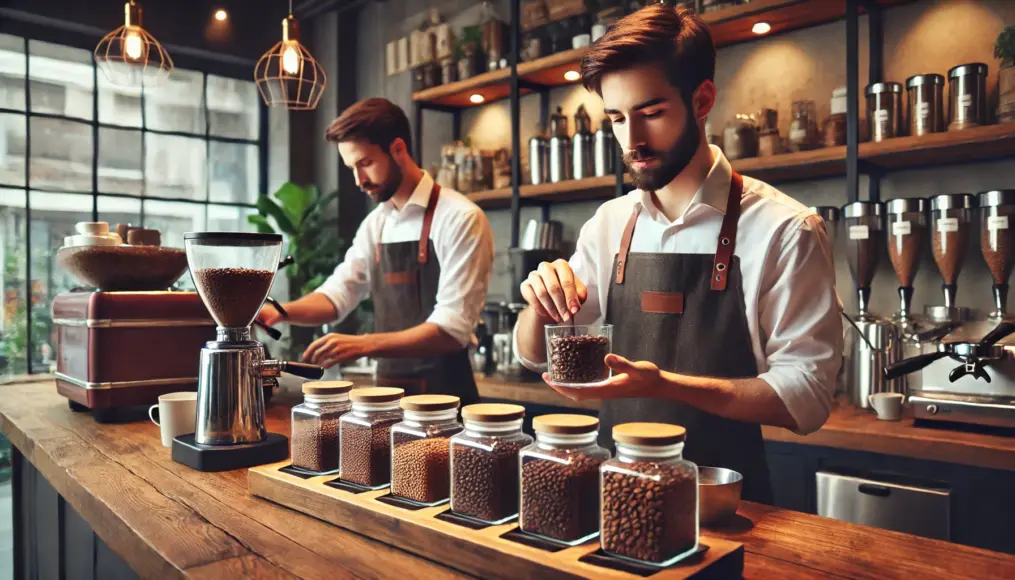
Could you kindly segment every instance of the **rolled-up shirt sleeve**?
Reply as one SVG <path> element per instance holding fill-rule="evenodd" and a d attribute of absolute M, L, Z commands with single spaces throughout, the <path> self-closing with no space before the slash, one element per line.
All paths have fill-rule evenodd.
<path fill-rule="evenodd" d="M 759 377 L 767 382 L 778 395 L 797 424 L 796 432 L 803 434 L 815 431 L 822 426 L 830 414 L 836 379 L 842 360 L 842 328 L 833 267 L 826 233 L 816 215 L 787 227 L 768 259 L 759 293 L 758 316 L 767 368 Z"/>
<path fill-rule="evenodd" d="M 324 283 L 315 290 L 328 298 L 334 306 L 337 314 L 335 322 L 341 321 L 350 313 L 370 294 L 370 261 L 374 259 L 375 248 L 371 231 L 375 224 L 372 215 L 362 222 L 344 259 Z"/>
<path fill-rule="evenodd" d="M 435 306 L 427 321 L 436 325 L 453 337 L 463 348 L 469 344 L 475 326 L 481 314 L 491 278 L 494 247 L 493 234 L 485 214 L 479 208 L 473 208 L 453 222 L 449 220 L 435 241 L 435 248 L 441 267 Z"/>

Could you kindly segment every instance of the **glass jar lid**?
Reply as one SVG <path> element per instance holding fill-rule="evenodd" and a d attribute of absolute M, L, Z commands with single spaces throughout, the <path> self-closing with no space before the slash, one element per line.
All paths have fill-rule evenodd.
<path fill-rule="evenodd" d="M 369 387 L 350 390 L 350 398 L 353 402 L 360 403 L 383 403 L 396 401 L 402 398 L 404 394 L 404 390 L 400 388 L 380 387 Z"/>
<path fill-rule="evenodd" d="M 302 384 L 302 390 L 303 394 L 321 396 L 336 395 L 348 393 L 353 389 L 354 385 L 351 381 L 310 381 Z"/>
<path fill-rule="evenodd" d="M 986 76 L 988 72 L 988 65 L 983 63 L 970 63 L 968 64 L 958 65 L 950 69 L 948 73 L 949 78 L 955 78 L 967 75 L 979 75 Z"/>
<path fill-rule="evenodd" d="M 1015 205 L 1015 189 L 1002 189 L 982 192 L 978 194 L 978 203 L 980 207 L 994 207 Z"/>
<path fill-rule="evenodd" d="M 883 206 L 880 202 L 864 201 L 857 201 L 843 206 L 842 211 L 844 217 L 848 219 L 871 216 L 880 216 L 883 212 Z"/>
<path fill-rule="evenodd" d="M 813 211 L 826 222 L 835 222 L 839 220 L 840 212 L 839 208 L 832 206 L 813 206 L 809 208 Z"/>
<path fill-rule="evenodd" d="M 460 398 L 456 396 L 439 395 L 416 395 L 403 398 L 400 402 L 400 405 L 403 410 L 417 412 L 428 412 L 449 410 L 458 408 L 460 404 Z"/>
<path fill-rule="evenodd" d="M 686 428 L 677 425 L 660 423 L 624 423 L 614 427 L 612 435 L 615 442 L 629 445 L 652 446 L 668 446 L 683 442 L 686 437 Z"/>
<path fill-rule="evenodd" d="M 598 430 L 599 420 L 592 416 L 576 414 L 552 414 L 539 416 L 533 419 L 533 428 L 536 433 L 542 433 L 566 435 L 574 435 L 592 433 Z"/>
<path fill-rule="evenodd" d="M 525 408 L 519 405 L 509 404 L 475 404 L 466 406 L 462 410 L 462 416 L 467 421 L 483 423 L 499 423 L 515 421 L 523 418 L 525 414 Z"/>
<path fill-rule="evenodd" d="M 902 93 L 902 84 L 895 82 L 880 82 L 868 85 L 865 90 L 865 94 L 869 96 L 874 94 L 891 93 Z"/>
<path fill-rule="evenodd" d="M 896 215 L 905 213 L 920 212 L 925 212 L 927 208 L 927 200 L 924 198 L 897 198 L 885 202 L 888 215 Z"/>
<path fill-rule="evenodd" d="M 944 77 L 939 74 L 922 74 L 920 75 L 915 75 L 906 79 L 906 88 L 912 88 L 923 85 L 944 85 Z"/>
<path fill-rule="evenodd" d="M 970 209 L 976 207 L 976 198 L 971 194 L 961 193 L 955 194 L 940 194 L 931 198 L 931 206 L 932 210 L 937 211 L 960 209 Z"/>

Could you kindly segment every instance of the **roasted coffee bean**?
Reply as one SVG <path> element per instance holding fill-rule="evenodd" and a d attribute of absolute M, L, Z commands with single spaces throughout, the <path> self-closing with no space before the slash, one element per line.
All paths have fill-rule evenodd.
<path fill-rule="evenodd" d="M 540 450 L 539 454 L 547 458 L 537 456 L 524 458 L 522 468 L 520 527 L 524 531 L 568 542 L 589 536 L 599 530 L 599 467 L 604 460 L 579 453 L 572 453 L 562 450 Z"/>
<path fill-rule="evenodd" d="M 694 470 L 689 465 L 676 465 L 647 462 L 632 462 L 624 467 L 634 473 L 624 473 L 608 469 L 603 472 L 602 507 L 603 514 L 601 536 L 602 546 L 607 552 L 649 562 L 663 562 L 693 548 L 697 540 L 697 479 Z"/>
<path fill-rule="evenodd" d="M 317 420 L 300 420 L 292 423 L 291 456 L 293 466 L 310 471 L 319 472 L 330 472 L 339 469 L 339 419 L 337 415 L 332 418 Z"/>
<path fill-rule="evenodd" d="M 522 446 L 528 442 L 498 441 L 492 444 L 492 449 L 481 448 L 466 444 L 453 442 L 451 446 L 452 466 L 452 476 L 451 507 L 454 512 L 486 521 L 499 521 L 517 514 L 519 496 L 519 466 L 518 453 Z"/>
<path fill-rule="evenodd" d="M 257 270 L 245 268 L 206 268 L 194 271 L 195 284 L 202 292 L 202 297 L 210 311 L 220 324 L 227 327 L 242 327 L 248 325 L 256 314 L 270 288 L 274 275 L 271 270 Z"/>
<path fill-rule="evenodd" d="M 912 287 L 919 264 L 921 245 L 925 235 L 925 229 L 916 222 L 911 222 L 911 234 L 897 236 L 891 233 L 888 238 L 889 254 L 893 268 L 897 275 L 901 287 Z"/>
<path fill-rule="evenodd" d="M 606 336 L 586 335 L 576 336 L 555 336 L 550 341 L 550 373 L 553 381 L 561 383 L 590 383 L 606 380 L 609 376 L 609 370 L 605 363 L 605 358 L 608 353 L 609 345 L 609 340 Z"/>
<path fill-rule="evenodd" d="M 422 503 L 431 504 L 447 499 L 450 493 L 450 449 L 449 444 L 450 436 L 420 439 L 396 432 L 394 436 L 391 494 Z"/>
<path fill-rule="evenodd" d="M 958 231 L 950 232 L 941 232 L 936 226 L 933 235 L 933 257 L 939 269 L 945 284 L 955 284 L 960 273 L 965 255 L 967 225 L 960 223 Z"/>
<path fill-rule="evenodd" d="M 340 424 L 340 449 L 341 479 L 367 487 L 382 486 L 390 482 L 391 454 L 390 428 L 401 419 L 396 417 L 388 421 L 366 426 L 347 421 Z"/>
<path fill-rule="evenodd" d="M 1015 230 L 1009 229 L 996 229 L 992 230 L 985 226 L 982 230 L 981 237 L 981 248 L 983 256 L 987 263 L 995 284 L 1006 284 L 1011 273 L 1012 268 L 1015 263 L 1015 245 L 1012 238 Z"/>

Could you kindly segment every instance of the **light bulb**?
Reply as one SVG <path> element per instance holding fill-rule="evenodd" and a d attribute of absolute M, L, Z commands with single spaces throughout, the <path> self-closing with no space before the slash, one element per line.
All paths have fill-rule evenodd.
<path fill-rule="evenodd" d="M 569 70 L 565 72 L 564 77 L 566 81 L 574 82 L 580 79 L 580 73 L 575 70 Z"/>
<path fill-rule="evenodd" d="M 470 102 L 477 104 L 483 103 L 485 99 L 483 95 L 476 93 L 477 94 L 472 94 L 470 97 Z"/>
<path fill-rule="evenodd" d="M 124 44 L 124 49 L 126 56 L 132 60 L 139 60 L 143 54 L 143 43 L 140 34 L 135 30 L 128 30 Z"/>
<path fill-rule="evenodd" d="M 283 50 L 282 57 L 282 68 L 286 73 L 293 74 L 298 74 L 299 72 L 301 57 L 299 50 L 297 48 L 290 44 Z"/>
<path fill-rule="evenodd" d="M 222 9 L 218 9 L 214 14 L 214 18 L 218 21 L 223 21 L 227 20 L 228 16 L 227 10 Z"/>
<path fill-rule="evenodd" d="M 769 23 L 765 22 L 756 22 L 752 28 L 752 32 L 757 35 L 762 35 L 766 34 L 771 31 L 771 27 Z"/>

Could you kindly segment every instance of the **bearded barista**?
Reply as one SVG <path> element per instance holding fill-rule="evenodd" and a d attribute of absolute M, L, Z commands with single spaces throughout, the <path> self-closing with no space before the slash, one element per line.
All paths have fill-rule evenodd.
<path fill-rule="evenodd" d="M 546 359 L 543 325 L 562 322 L 612 323 L 614 353 L 605 358 L 613 373 L 606 386 L 583 389 L 553 388 L 574 399 L 602 398 L 601 437 L 608 440 L 612 425 L 632 421 L 675 423 L 688 428 L 685 456 L 701 465 L 725 467 L 744 474 L 744 498 L 771 503 L 772 497 L 760 425 L 777 425 L 805 434 L 820 427 L 829 415 L 835 379 L 841 362 L 842 331 L 834 285 L 834 271 L 823 224 L 809 209 L 765 183 L 737 174 L 719 148 L 710 147 L 704 137 L 704 123 L 716 100 L 714 44 L 707 26 L 691 11 L 655 3 L 620 20 L 591 47 L 581 64 L 584 87 L 600 95 L 637 190 L 603 205 L 581 230 L 572 259 L 541 264 L 520 287 L 528 306 L 517 321 L 517 351 L 525 365 L 537 371 Z"/>
<path fill-rule="evenodd" d="M 333 122 L 325 134 L 328 141 L 336 144 L 343 163 L 354 172 L 357 185 L 379 205 L 363 220 L 344 259 L 323 285 L 311 294 L 284 305 L 288 315 L 287 323 L 314 326 L 343 319 L 368 295 L 374 302 L 375 333 L 364 335 L 329 334 L 313 342 L 303 354 L 303 360 L 327 367 L 364 357 L 378 357 L 377 384 L 405 388 L 407 394 L 442 393 L 460 396 L 464 405 L 479 400 L 466 348 L 485 302 L 493 257 L 493 235 L 484 212 L 460 193 L 440 186 L 410 158 L 410 125 L 402 109 L 384 99 L 374 98 L 355 103 Z M 272 326 L 282 320 L 276 309 L 266 305 L 258 319 Z"/>

